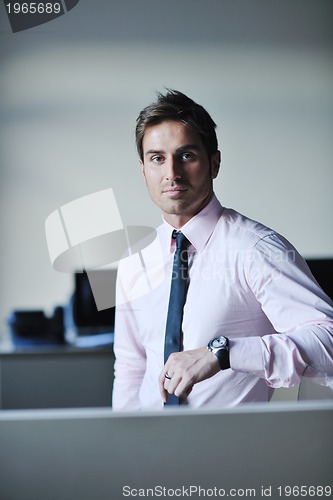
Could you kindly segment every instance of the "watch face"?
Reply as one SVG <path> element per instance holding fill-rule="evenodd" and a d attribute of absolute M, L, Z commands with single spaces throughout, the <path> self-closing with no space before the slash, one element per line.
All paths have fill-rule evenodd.
<path fill-rule="evenodd" d="M 224 347 L 227 343 L 227 339 L 224 337 L 220 337 L 213 339 L 211 343 L 211 347 L 215 349 L 218 348 Z"/>

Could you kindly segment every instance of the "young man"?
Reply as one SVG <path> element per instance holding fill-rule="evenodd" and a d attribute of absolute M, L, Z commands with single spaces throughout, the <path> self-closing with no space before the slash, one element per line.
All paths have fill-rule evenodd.
<path fill-rule="evenodd" d="M 136 140 L 143 176 L 152 200 L 162 211 L 163 223 L 157 230 L 157 239 L 141 253 L 121 261 L 118 272 L 116 325 L 114 349 L 116 354 L 113 409 L 156 409 L 176 395 L 179 403 L 193 407 L 212 406 L 233 406 L 244 402 L 269 401 L 274 388 L 292 386 L 298 383 L 306 370 L 308 375 L 333 374 L 333 304 L 314 280 L 305 262 L 289 242 L 272 230 L 230 209 L 222 207 L 213 192 L 213 180 L 218 176 L 220 160 L 214 122 L 205 109 L 180 92 L 168 91 L 140 113 L 137 121 Z M 186 270 L 185 304 L 181 306 L 180 344 L 170 355 L 167 346 L 169 317 L 179 306 L 170 300 L 174 292 L 170 284 L 180 273 L 173 268 L 177 231 L 185 236 L 184 259 Z"/>

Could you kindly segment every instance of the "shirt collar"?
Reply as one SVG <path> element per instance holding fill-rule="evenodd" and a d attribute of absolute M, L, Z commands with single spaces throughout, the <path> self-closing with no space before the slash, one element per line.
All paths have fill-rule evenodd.
<path fill-rule="evenodd" d="M 200 252 L 204 249 L 215 228 L 217 223 L 223 212 L 223 208 L 214 194 L 209 203 L 197 214 L 188 221 L 181 229 L 181 231 L 186 237 L 197 251 Z M 171 244 L 172 233 L 175 228 L 163 219 L 163 230 L 166 240 L 170 242 L 170 252 L 174 248 Z"/>

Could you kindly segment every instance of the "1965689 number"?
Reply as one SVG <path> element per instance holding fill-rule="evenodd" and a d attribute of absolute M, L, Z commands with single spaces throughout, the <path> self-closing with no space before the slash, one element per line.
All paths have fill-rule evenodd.
<path fill-rule="evenodd" d="M 326 497 L 331 496 L 332 490 L 331 486 L 280 486 L 277 488 L 279 497 L 292 497 L 292 498 L 305 496 L 317 498 L 322 497 Z"/>
<path fill-rule="evenodd" d="M 40 14 L 46 13 L 47 14 L 59 14 L 61 10 L 61 3 L 55 3 L 53 4 L 49 2 L 45 3 L 41 2 L 26 2 L 21 4 L 17 2 L 13 2 L 15 3 L 10 3 L 6 4 L 8 14 Z"/>

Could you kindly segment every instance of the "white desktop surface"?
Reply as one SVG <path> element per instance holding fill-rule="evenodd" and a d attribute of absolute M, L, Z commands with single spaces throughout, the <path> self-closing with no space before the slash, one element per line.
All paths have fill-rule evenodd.
<path fill-rule="evenodd" d="M 200 487 L 211 493 L 222 488 L 228 493 L 236 489 L 252 489 L 256 494 L 255 498 L 263 498 L 261 487 L 272 488 L 270 498 L 288 498 L 279 494 L 278 486 L 333 486 L 333 401 L 317 402 L 256 404 L 218 411 L 177 409 L 148 413 L 118 413 L 108 409 L 35 410 L 0 411 L 0 499 L 5 500 L 104 500 L 119 500 L 125 497 L 123 487 L 128 486 L 138 497 L 149 494 L 144 488 L 167 488 L 153 491 L 158 493 L 172 489 L 175 498 L 181 488 Z M 190 498 L 203 498 L 203 492 L 195 494 L 193 489 Z M 234 498 L 245 497 L 245 493 Z"/>

